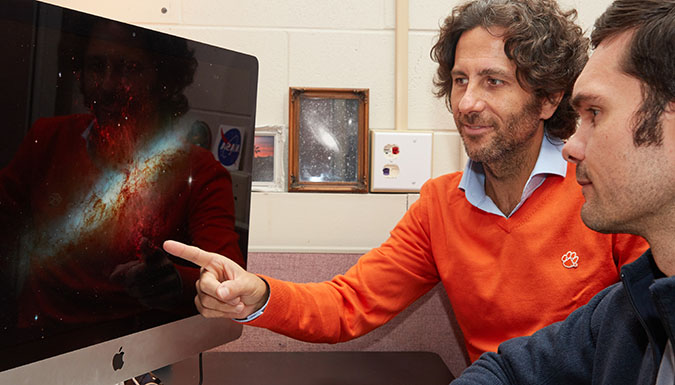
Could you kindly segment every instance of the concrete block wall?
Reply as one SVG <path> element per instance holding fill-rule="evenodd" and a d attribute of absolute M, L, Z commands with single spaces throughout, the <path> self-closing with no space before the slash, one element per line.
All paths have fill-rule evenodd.
<path fill-rule="evenodd" d="M 288 87 L 307 87 L 370 88 L 370 120 L 370 129 L 395 129 L 395 36 L 397 0 L 297 0 L 282 2 L 267 0 L 235 1 L 230 0 L 45 0 L 49 2 L 248 53 L 258 57 L 260 68 L 256 125 L 288 125 Z M 350 197 L 343 194 L 311 194 L 300 198 L 281 192 L 281 197 L 268 193 L 254 193 L 251 220 L 251 251 L 307 251 L 308 243 L 314 251 L 341 252 L 363 252 L 380 244 L 400 217 L 392 214 L 405 212 L 408 199 L 391 198 L 381 194 L 371 197 Z M 408 100 L 408 129 L 430 130 L 434 132 L 432 177 L 461 169 L 466 159 L 458 133 L 443 101 L 434 97 L 432 81 L 436 67 L 428 55 L 439 26 L 458 0 L 403 0 L 408 2 Z M 333 221 L 310 207 L 346 206 L 355 200 L 369 201 L 366 211 L 346 208 L 340 212 L 339 222 L 368 218 L 369 226 L 365 232 L 345 231 L 340 241 L 336 242 L 335 233 L 327 237 L 325 230 Z M 575 7 L 579 10 L 579 21 L 585 29 L 590 29 L 594 20 L 611 1 L 584 2 L 580 0 L 559 0 L 564 8 Z M 271 200 L 295 202 L 297 213 L 289 216 L 280 206 L 271 204 Z M 294 231 L 297 226 L 307 222 L 315 223 L 307 233 Z"/>

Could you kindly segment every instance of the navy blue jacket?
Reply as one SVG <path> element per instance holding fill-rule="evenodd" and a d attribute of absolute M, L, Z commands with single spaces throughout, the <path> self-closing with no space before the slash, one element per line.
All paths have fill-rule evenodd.
<path fill-rule="evenodd" d="M 588 304 L 576 310 L 565 320 L 542 329 L 531 336 L 512 339 L 501 344 L 498 353 L 485 353 L 456 380 L 451 385 L 470 384 L 595 384 L 654 384 L 668 337 L 674 345 L 673 332 L 675 325 L 675 277 L 665 277 L 657 268 L 649 249 L 636 261 L 623 267 L 621 271 L 622 281 L 603 290 L 590 300 Z"/>

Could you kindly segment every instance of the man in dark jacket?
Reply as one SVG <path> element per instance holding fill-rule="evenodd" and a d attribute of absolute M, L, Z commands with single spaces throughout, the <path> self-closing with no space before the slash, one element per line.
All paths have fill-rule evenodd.
<path fill-rule="evenodd" d="M 582 185 L 585 202 L 581 211 L 582 219 L 588 227 L 601 232 L 625 232 L 640 235 L 647 239 L 651 248 L 639 260 L 622 268 L 622 281 L 604 290 L 562 322 L 543 329 L 531 336 L 512 339 L 500 345 L 498 353 L 486 353 L 452 384 L 675 384 L 675 356 L 673 352 L 675 321 L 675 159 L 675 0 L 616 0 L 596 22 L 592 37 L 595 52 L 575 84 L 572 102 L 581 117 L 579 131 L 566 143 L 563 153 L 567 160 L 577 165 L 577 182 Z"/>

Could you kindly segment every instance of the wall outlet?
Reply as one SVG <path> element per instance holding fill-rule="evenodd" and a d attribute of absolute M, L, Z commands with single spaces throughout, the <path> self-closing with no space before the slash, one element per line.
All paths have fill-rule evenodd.
<path fill-rule="evenodd" d="M 371 144 L 371 192 L 417 192 L 425 181 L 431 178 L 432 162 L 432 150 L 433 136 L 432 132 L 406 131 L 377 131 L 373 130 Z"/>

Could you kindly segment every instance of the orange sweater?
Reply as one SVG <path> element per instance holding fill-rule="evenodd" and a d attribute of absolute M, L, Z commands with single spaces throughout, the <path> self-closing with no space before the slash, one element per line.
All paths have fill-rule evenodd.
<path fill-rule="evenodd" d="M 496 351 L 498 344 L 515 336 L 528 335 L 548 324 L 561 320 L 603 288 L 619 280 L 619 267 L 634 260 L 648 247 L 644 239 L 635 236 L 601 234 L 588 229 L 580 219 L 580 209 L 584 200 L 575 178 L 575 167 L 569 165 L 566 178 L 551 175 L 509 219 L 487 213 L 472 206 L 458 187 L 462 173 L 454 173 L 431 180 L 423 186 L 419 200 L 412 205 L 385 243 L 361 257 L 356 265 L 343 275 L 336 276 L 330 282 L 297 284 L 264 277 L 270 283 L 271 299 L 264 313 L 249 324 L 267 328 L 294 338 L 314 342 L 341 342 L 360 336 L 385 323 L 442 280 L 463 333 L 470 358 L 475 361 L 483 351 Z"/>

